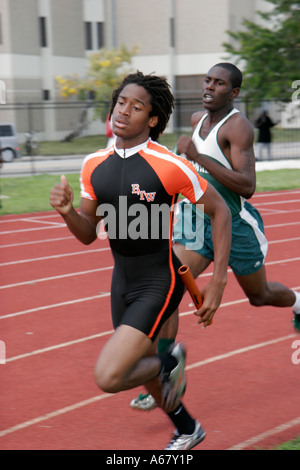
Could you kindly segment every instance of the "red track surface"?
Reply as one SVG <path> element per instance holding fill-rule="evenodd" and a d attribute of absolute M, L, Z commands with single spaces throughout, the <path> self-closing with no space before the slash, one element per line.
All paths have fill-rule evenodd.
<path fill-rule="evenodd" d="M 55 212 L 6 216 L 0 218 L 1 290 L 0 340 L 6 344 L 6 364 L 0 364 L 1 386 L 0 410 L 1 416 L 0 449 L 59 449 L 156 450 L 163 449 L 171 437 L 172 425 L 159 409 L 144 414 L 130 409 L 128 401 L 143 391 L 143 387 L 115 395 L 108 395 L 98 390 L 93 380 L 93 367 L 99 352 L 111 333 L 110 306 L 110 281 L 112 270 L 112 257 L 106 241 L 100 240 L 88 247 L 83 246 L 72 237 Z M 249 305 L 230 270 L 221 307 L 215 317 L 214 325 L 204 330 L 197 325 L 188 294 L 184 297 L 180 309 L 181 313 L 178 339 L 184 341 L 188 347 L 187 366 L 188 387 L 184 402 L 191 413 L 201 421 L 207 432 L 206 440 L 195 449 L 265 448 L 296 436 L 300 434 L 300 364 L 292 362 L 292 355 L 299 359 L 300 339 L 291 326 L 292 313 L 290 308 L 282 309 L 269 307 L 255 308 Z M 270 245 L 267 260 L 268 278 L 299 290 L 300 235 L 300 190 L 256 194 L 252 200 L 263 216 Z M 200 287 L 208 280 L 211 270 L 197 280 Z"/>

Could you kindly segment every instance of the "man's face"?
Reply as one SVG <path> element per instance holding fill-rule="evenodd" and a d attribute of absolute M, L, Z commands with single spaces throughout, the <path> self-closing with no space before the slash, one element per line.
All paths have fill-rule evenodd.
<path fill-rule="evenodd" d="M 230 78 L 230 72 L 224 68 L 216 66 L 211 68 L 207 74 L 204 81 L 202 88 L 202 98 L 203 104 L 205 108 L 212 111 L 225 107 L 232 102 L 234 98 L 238 95 L 239 89 L 235 87 L 233 90 Z"/>
<path fill-rule="evenodd" d="M 121 91 L 113 111 L 113 118 L 112 122 L 113 126 L 113 131 L 117 137 L 128 144 L 127 147 L 131 146 L 132 147 L 146 141 L 149 137 L 151 127 L 155 127 L 157 123 L 157 117 L 149 117 L 152 107 L 150 102 L 151 98 L 147 91 L 141 86 L 134 84 L 129 84 Z"/>

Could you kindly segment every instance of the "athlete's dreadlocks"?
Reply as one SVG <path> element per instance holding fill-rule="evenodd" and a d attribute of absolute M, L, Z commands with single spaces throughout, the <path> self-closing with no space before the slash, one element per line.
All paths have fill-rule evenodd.
<path fill-rule="evenodd" d="M 166 127 L 174 106 L 174 98 L 170 90 L 170 86 L 164 78 L 153 75 L 144 75 L 142 72 L 138 71 L 136 73 L 128 75 L 121 84 L 118 89 L 114 90 L 112 97 L 112 103 L 110 113 L 111 116 L 118 99 L 120 92 L 129 84 L 135 84 L 141 86 L 147 91 L 151 98 L 151 104 L 152 108 L 149 117 L 156 116 L 158 117 L 158 122 L 156 126 L 150 130 L 150 136 L 153 140 L 157 140 L 160 134 L 162 134 Z"/>

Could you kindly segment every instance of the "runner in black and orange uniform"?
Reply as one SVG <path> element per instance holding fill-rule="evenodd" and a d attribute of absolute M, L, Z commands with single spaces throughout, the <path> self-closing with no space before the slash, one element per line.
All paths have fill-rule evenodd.
<path fill-rule="evenodd" d="M 172 308 L 179 303 L 183 294 L 183 286 L 177 271 L 180 265 L 172 250 L 172 228 L 173 210 L 180 192 L 190 200 L 196 202 L 202 197 L 207 187 L 207 182 L 196 177 L 191 165 L 181 158 L 176 157 L 164 147 L 149 139 L 145 143 L 129 149 L 110 148 L 90 155 L 84 161 L 81 177 L 82 197 L 97 201 L 98 205 L 98 214 L 102 211 L 115 262 L 112 287 L 112 307 L 113 322 L 115 327 L 121 323 L 130 325 L 142 331 L 151 339 L 155 339 L 161 325 L 173 312 Z M 143 315 L 138 314 L 143 310 Z"/>
<path fill-rule="evenodd" d="M 144 384 L 160 406 L 169 416 L 178 430 L 167 449 L 190 449 L 203 440 L 205 433 L 199 422 L 193 419 L 182 405 L 181 398 L 185 390 L 185 347 L 179 343 L 163 354 L 157 355 L 155 341 L 162 325 L 178 306 L 184 291 L 183 285 L 177 273 L 179 262 L 172 249 L 173 208 L 180 192 L 195 204 L 204 204 L 204 210 L 214 221 L 215 267 L 214 282 L 210 282 L 204 300 L 204 314 L 200 321 L 205 326 L 210 322 L 219 305 L 226 282 L 228 260 L 230 245 L 231 217 L 226 205 L 214 189 L 196 173 L 192 165 L 155 142 L 166 126 L 173 108 L 173 97 L 166 81 L 162 78 L 138 72 L 127 77 L 113 95 L 111 114 L 116 143 L 111 147 L 88 156 L 83 163 L 81 175 L 81 201 L 79 214 L 73 207 L 73 193 L 65 178 L 50 192 L 50 204 L 61 214 L 70 230 L 82 243 L 89 244 L 96 239 L 100 221 L 104 221 L 115 262 L 112 280 L 111 297 L 112 316 L 115 332 L 101 351 L 95 367 L 95 379 L 99 387 L 106 392 L 114 393 Z"/>

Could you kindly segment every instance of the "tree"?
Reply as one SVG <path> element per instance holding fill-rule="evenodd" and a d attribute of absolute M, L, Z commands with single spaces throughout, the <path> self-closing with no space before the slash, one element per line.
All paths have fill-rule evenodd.
<path fill-rule="evenodd" d="M 246 98 L 260 102 L 265 100 L 276 99 L 286 102 L 291 100 L 294 91 L 293 86 L 296 80 L 300 78 L 299 72 L 300 56 L 300 1 L 286 0 L 265 0 L 273 5 L 272 11 L 266 13 L 262 12 L 257 12 L 263 21 L 262 26 L 244 19 L 243 24 L 246 30 L 237 32 L 227 32 L 235 43 L 224 43 L 225 50 L 232 56 L 243 62 L 243 73 L 244 77 L 243 88 Z"/>
<path fill-rule="evenodd" d="M 112 91 L 117 88 L 123 79 L 129 72 L 128 66 L 130 65 L 133 55 L 137 53 L 137 48 L 133 48 L 132 51 L 128 51 L 125 46 L 118 50 L 111 50 L 101 49 L 95 53 L 91 54 L 88 58 L 89 64 L 86 77 L 82 78 L 75 74 L 66 77 L 56 76 L 56 82 L 60 96 L 66 99 L 75 96 L 82 100 L 91 99 L 96 102 L 95 111 L 95 116 L 101 118 L 104 122 L 110 107 Z"/>

